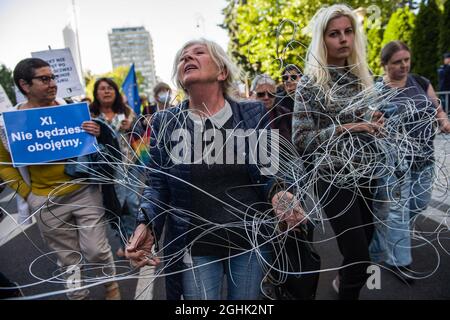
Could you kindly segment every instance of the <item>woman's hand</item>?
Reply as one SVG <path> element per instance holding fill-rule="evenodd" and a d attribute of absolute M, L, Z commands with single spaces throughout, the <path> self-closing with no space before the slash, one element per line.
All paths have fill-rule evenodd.
<path fill-rule="evenodd" d="M 100 134 L 100 125 L 95 122 L 91 120 L 89 121 L 84 121 L 81 126 L 83 130 L 84 130 L 88 133 L 96 137 L 98 137 Z"/>
<path fill-rule="evenodd" d="M 365 121 L 361 122 L 351 123 L 344 124 L 338 127 L 337 128 L 337 133 L 340 134 L 347 132 L 365 132 L 373 135 L 377 135 L 383 132 L 385 119 L 382 112 L 376 110 L 372 115 L 370 121 Z"/>
<path fill-rule="evenodd" d="M 300 204 L 299 200 L 295 198 L 293 194 L 289 192 L 285 191 L 281 191 L 273 196 L 272 201 L 272 205 L 276 215 L 280 220 L 280 222 L 284 222 L 287 223 L 288 228 L 294 227 L 300 223 L 306 223 L 307 221 L 304 211 Z"/>
<path fill-rule="evenodd" d="M 120 128 L 122 131 L 126 131 L 130 129 L 132 124 L 132 122 L 127 118 L 125 118 L 125 119 L 121 121 L 121 124 Z"/>
<path fill-rule="evenodd" d="M 442 133 L 450 133 L 450 121 L 447 119 L 445 119 L 441 121 L 440 125 L 440 129 Z"/>
<path fill-rule="evenodd" d="M 151 250 L 154 242 L 154 237 L 152 233 L 148 227 L 144 224 L 139 224 L 133 234 L 130 240 L 128 245 L 126 246 L 125 255 L 127 259 L 130 259 L 132 265 L 137 268 L 140 268 L 146 265 L 155 266 L 160 263 L 160 259 L 152 254 Z"/>
<path fill-rule="evenodd" d="M 384 118 L 380 118 L 380 119 L 374 122 L 367 122 L 349 123 L 342 125 L 337 128 L 337 132 L 341 134 L 347 132 L 365 132 L 370 134 L 375 135 L 379 134 L 383 132 L 384 124 Z"/>
<path fill-rule="evenodd" d="M 382 112 L 378 111 L 375 111 L 372 116 L 372 117 L 371 121 L 380 125 L 384 125 L 384 122 L 385 120 Z"/>

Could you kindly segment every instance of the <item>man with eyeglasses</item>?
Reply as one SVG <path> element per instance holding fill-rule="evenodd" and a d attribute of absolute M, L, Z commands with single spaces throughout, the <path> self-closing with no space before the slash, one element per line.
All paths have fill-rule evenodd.
<path fill-rule="evenodd" d="M 278 129 L 280 136 L 284 137 L 289 143 L 291 140 L 291 116 L 285 116 L 283 115 L 290 112 L 282 106 L 275 105 L 276 96 L 276 83 L 268 74 L 259 74 L 253 80 L 250 88 L 251 94 L 251 98 L 262 102 L 266 109 L 266 117 L 269 117 L 269 124 L 272 129 Z"/>
<path fill-rule="evenodd" d="M 260 74 L 255 77 L 253 81 L 251 86 L 251 90 L 252 98 L 259 101 L 263 102 L 264 105 L 267 111 L 271 110 L 274 104 L 276 92 L 276 88 L 275 81 L 266 74 Z"/>
<path fill-rule="evenodd" d="M 291 64 L 286 66 L 282 73 L 282 77 L 283 85 L 281 89 L 277 93 L 277 98 L 274 105 L 280 105 L 286 108 L 291 112 L 293 111 L 294 105 L 295 92 L 297 85 L 301 78 L 302 74 L 300 70 L 296 65 Z"/>
<path fill-rule="evenodd" d="M 12 166 L 11 156 L 4 138 L 5 132 L 0 129 L 2 138 L 0 145 L 0 177 L 28 203 L 33 212 L 37 212 L 35 216 L 40 230 L 47 244 L 56 254 L 58 261 L 56 266 L 62 274 L 62 278 L 69 278 L 64 283 L 68 289 L 79 289 L 66 292 L 69 299 L 87 299 L 90 290 L 82 287 L 80 282 L 71 283 L 72 276 L 62 273 L 67 270 L 80 270 L 83 256 L 87 263 L 95 263 L 97 271 L 101 265 L 103 276 L 107 274 L 112 277 L 115 275 L 114 259 L 106 235 L 106 226 L 101 194 L 98 185 L 83 185 L 72 182 L 72 178 L 65 173 L 65 164 L 31 165 L 20 171 Z M 13 74 L 15 84 L 28 100 L 17 106 L 18 110 L 61 105 L 64 101 L 56 98 L 57 90 L 56 79 L 49 64 L 43 60 L 35 58 L 29 58 L 19 62 L 15 68 Z M 106 299 L 120 299 L 120 293 L 116 282 L 110 282 L 106 285 Z M 100 126 L 92 121 L 87 121 L 82 124 L 82 128 L 90 134 L 98 136 L 100 132 Z"/>

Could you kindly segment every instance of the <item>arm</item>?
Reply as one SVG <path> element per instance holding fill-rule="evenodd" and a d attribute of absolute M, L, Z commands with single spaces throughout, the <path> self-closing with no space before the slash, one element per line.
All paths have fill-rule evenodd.
<path fill-rule="evenodd" d="M 450 122 L 447 114 L 443 109 L 441 105 L 440 101 L 437 96 L 432 85 L 430 83 L 427 90 L 427 94 L 431 99 L 434 105 L 437 107 L 436 118 L 439 124 L 441 131 L 445 133 L 450 133 Z"/>
<path fill-rule="evenodd" d="M 18 191 L 19 195 L 26 199 L 31 191 L 31 187 L 24 181 L 20 173 L 17 169 L 12 166 L 12 162 L 11 157 L 9 153 L 4 146 L 2 142 L 0 142 L 0 178 L 4 180 L 8 185 L 12 189 Z"/>
<path fill-rule="evenodd" d="M 305 153 L 312 153 L 323 143 L 329 140 L 335 131 L 335 127 L 331 126 L 326 128 L 317 129 L 314 120 L 314 116 L 320 112 L 316 106 L 319 102 L 315 100 L 318 94 L 314 87 L 303 83 L 304 76 L 298 85 L 295 97 L 294 110 L 292 124 L 292 141 L 298 152 L 302 155 Z"/>
<path fill-rule="evenodd" d="M 151 254 L 151 248 L 156 239 L 160 237 L 167 213 L 168 203 L 170 200 L 170 194 L 166 176 L 164 173 L 164 166 L 167 165 L 168 156 L 165 150 L 164 137 L 160 136 L 160 130 L 162 118 L 161 113 L 157 116 L 153 117 L 151 134 L 150 149 L 151 158 L 147 166 L 147 185 L 144 191 L 140 209 L 137 218 L 138 225 L 131 239 L 126 251 L 126 255 L 137 267 L 141 267 L 145 265 L 155 265 L 159 263 L 159 259 Z"/>
<path fill-rule="evenodd" d="M 168 141 L 165 137 L 164 129 L 161 133 L 161 127 L 165 127 L 167 123 L 167 117 L 163 117 L 162 113 L 153 118 L 151 131 L 150 146 L 150 160 L 147 165 L 146 174 L 147 179 L 145 188 L 143 194 L 143 199 L 141 203 L 141 212 L 138 217 L 138 222 L 142 223 L 144 222 L 153 224 L 156 234 L 155 236 L 159 238 L 161 234 L 165 218 L 165 211 L 169 208 L 168 204 L 170 200 L 170 193 L 165 169 L 169 163 L 169 156 L 166 150 Z"/>
<path fill-rule="evenodd" d="M 99 137 L 101 132 L 100 131 L 100 126 L 92 120 L 88 120 L 90 121 L 84 121 L 82 124 L 82 129 L 86 131 L 88 133 L 96 137 Z"/>
<path fill-rule="evenodd" d="M 302 83 L 304 76 L 297 87 L 292 126 L 293 143 L 300 155 L 306 154 L 313 154 L 322 145 L 329 142 L 331 138 L 336 137 L 347 132 L 366 132 L 372 134 L 377 134 L 383 126 L 384 120 L 380 112 L 376 112 L 371 119 L 363 122 L 357 122 L 341 124 L 336 123 L 336 119 L 329 118 L 331 123 L 328 127 L 317 128 L 314 119 L 320 117 L 324 118 L 329 117 L 325 112 L 322 105 L 323 101 L 317 98 L 326 93 L 321 93 L 314 85 Z M 310 81 L 308 78 L 306 81 Z"/>
<path fill-rule="evenodd" d="M 292 193 L 286 190 L 293 188 L 288 187 L 282 177 L 279 174 L 271 176 L 260 175 L 259 181 L 263 181 L 263 192 L 264 196 L 272 205 L 275 214 L 281 224 L 280 225 L 286 226 L 289 228 L 293 227 L 301 223 L 306 223 L 307 221 L 304 211 L 299 201 Z M 265 111 L 264 107 L 262 107 L 261 115 L 258 129 L 266 129 L 270 128 L 268 117 L 264 117 Z M 279 152 L 284 152 L 280 148 Z M 280 158 L 279 154 L 275 155 Z"/>

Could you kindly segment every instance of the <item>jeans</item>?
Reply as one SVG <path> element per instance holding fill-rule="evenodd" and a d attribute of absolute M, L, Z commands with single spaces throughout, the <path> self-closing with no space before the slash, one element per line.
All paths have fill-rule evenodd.
<path fill-rule="evenodd" d="M 374 203 L 374 214 L 379 220 L 376 226 L 374 236 L 370 248 L 371 260 L 377 263 L 384 261 L 388 264 L 394 266 L 407 266 L 412 263 L 411 248 L 411 238 L 410 223 L 416 214 L 426 209 L 431 198 L 432 187 L 434 172 L 434 166 L 430 165 L 418 171 L 410 169 L 403 180 L 399 180 L 393 175 L 380 179 Z"/>
<path fill-rule="evenodd" d="M 221 298 L 223 277 L 226 273 L 228 291 L 227 300 L 255 300 L 260 298 L 261 294 L 261 285 L 264 273 L 262 264 L 266 261 L 266 263 L 270 263 L 271 252 L 265 248 L 258 251 L 254 249 L 245 253 L 222 260 L 214 256 L 196 256 L 185 258 L 186 271 L 183 272 L 183 295 L 185 300 L 220 300 Z M 260 261 L 262 255 L 264 260 Z"/>

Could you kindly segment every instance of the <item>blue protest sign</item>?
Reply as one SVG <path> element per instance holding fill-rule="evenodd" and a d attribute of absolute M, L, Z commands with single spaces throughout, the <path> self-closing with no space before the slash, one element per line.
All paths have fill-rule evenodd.
<path fill-rule="evenodd" d="M 82 122 L 90 120 L 90 116 L 87 103 L 74 104 L 51 107 L 34 108 L 16 111 L 4 112 L 3 114 L 8 142 L 14 167 L 26 165 L 43 163 L 71 158 L 96 152 L 96 138 L 84 131 L 81 127 Z"/>

